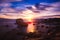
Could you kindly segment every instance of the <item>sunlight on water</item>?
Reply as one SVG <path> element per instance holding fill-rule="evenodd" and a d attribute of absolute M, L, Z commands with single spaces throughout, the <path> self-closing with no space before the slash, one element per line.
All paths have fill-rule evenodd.
<path fill-rule="evenodd" d="M 29 23 L 27 29 L 27 33 L 32 32 L 32 33 L 35 32 L 35 28 L 33 24 L 33 22 L 31 23 Z"/>

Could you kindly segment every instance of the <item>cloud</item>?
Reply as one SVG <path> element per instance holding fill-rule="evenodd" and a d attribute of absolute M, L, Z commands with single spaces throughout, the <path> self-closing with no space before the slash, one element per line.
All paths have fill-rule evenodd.
<path fill-rule="evenodd" d="M 54 11 L 60 11 L 60 2 L 55 2 L 57 3 L 54 3 L 51 5 L 55 7 L 55 9 Z"/>
<path fill-rule="evenodd" d="M 11 8 L 2 8 L 0 12 L 3 13 L 13 13 L 17 12 L 17 11 Z"/>
<path fill-rule="evenodd" d="M 0 18 L 7 18 L 7 19 L 17 19 L 17 18 L 24 18 L 24 17 L 28 17 L 29 16 L 29 17 L 32 17 L 31 15 L 33 15 L 34 18 L 41 18 L 41 17 L 48 16 L 47 19 L 49 16 L 53 16 L 53 15 L 60 15 L 60 7 L 59 4 L 60 2 L 57 2 L 57 3 L 52 3 L 48 5 L 48 3 L 45 4 L 45 3 L 41 3 L 41 5 L 38 6 L 43 6 L 42 8 L 45 8 L 43 10 L 40 9 L 38 10 L 34 5 L 24 5 L 25 7 L 29 6 L 29 7 L 32 7 L 32 9 L 25 8 L 23 11 L 17 11 L 19 8 L 17 10 L 12 8 L 5 8 L 1 10 L 2 12 L 7 12 L 7 13 L 2 13 L 0 14 Z M 9 12 L 18 12 L 18 13 L 9 13 Z M 3 10 L 3 11 L 2 11 Z"/>
<path fill-rule="evenodd" d="M 9 3 L 0 3 L 0 6 L 5 7 L 9 7 L 13 4 Z"/>
<path fill-rule="evenodd" d="M 60 4 L 59 6 L 60 2 L 55 2 L 57 3 L 52 3 L 50 6 L 52 7 L 47 7 L 46 10 L 57 12 L 59 12 L 60 10 Z"/>
<path fill-rule="evenodd" d="M 19 1 L 23 1 L 21 0 L 3 0 L 0 2 L 12 2 Z"/>

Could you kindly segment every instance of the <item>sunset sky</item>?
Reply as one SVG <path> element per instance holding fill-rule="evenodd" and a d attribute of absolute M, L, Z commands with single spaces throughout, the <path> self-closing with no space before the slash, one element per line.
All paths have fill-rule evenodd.
<path fill-rule="evenodd" d="M 59 0 L 8 0 L 10 1 L 6 0 L 1 0 L 0 3 L 0 18 L 3 18 L 14 19 L 27 17 L 28 13 L 30 17 L 32 15 L 33 15 L 37 18 L 38 17 L 45 16 L 56 15 L 60 15 L 60 4 L 59 6 L 60 2 Z M 41 10 L 39 10 L 35 7 L 35 4 L 37 3 L 41 4 L 40 7 L 43 8 L 45 9 L 43 10 L 39 9 Z M 31 10 L 25 7 L 32 7 L 32 9 Z M 33 11 L 36 11 L 37 9 L 38 11 L 37 13 Z M 51 6 L 49 7 L 45 7 L 47 6 Z M 46 6 L 44 6 L 45 4 Z M 41 5 L 42 5 L 42 6 L 41 7 Z M 46 12 L 46 10 L 47 10 L 47 11 Z M 27 14 L 26 15 L 26 13 L 27 13 Z"/>

